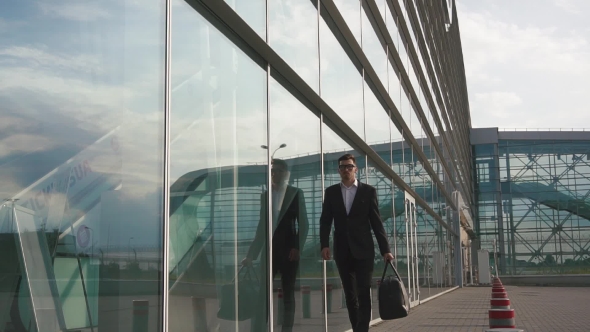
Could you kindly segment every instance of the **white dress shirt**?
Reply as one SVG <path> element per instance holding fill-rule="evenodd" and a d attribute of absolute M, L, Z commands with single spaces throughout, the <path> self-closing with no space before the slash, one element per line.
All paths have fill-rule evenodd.
<path fill-rule="evenodd" d="M 341 190 L 343 197 L 344 202 L 346 209 L 347 214 L 349 214 L 350 210 L 356 194 L 358 186 L 358 181 L 356 178 L 354 182 L 350 187 L 345 186 L 341 181 Z"/>
<path fill-rule="evenodd" d="M 273 186 L 272 195 L 272 212 L 273 228 L 273 232 L 277 228 L 279 221 L 279 214 L 281 210 L 287 187 L 286 185 L 282 185 L 278 186 Z"/>

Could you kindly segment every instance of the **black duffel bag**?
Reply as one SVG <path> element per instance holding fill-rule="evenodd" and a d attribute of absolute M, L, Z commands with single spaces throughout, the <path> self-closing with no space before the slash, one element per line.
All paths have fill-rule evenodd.
<path fill-rule="evenodd" d="M 252 318 L 257 307 L 255 304 L 259 297 L 258 295 L 260 286 L 258 278 L 252 266 L 242 266 L 238 273 L 238 298 L 236 299 L 236 285 L 235 278 L 229 283 L 222 286 L 219 300 L 219 309 L 216 316 L 220 319 L 234 321 L 241 321 Z M 238 305 L 238 313 L 236 314 L 236 300 Z"/>
<path fill-rule="evenodd" d="M 388 261 L 385 266 L 378 292 L 379 310 L 380 318 L 383 320 L 391 320 L 405 317 L 408 315 L 410 308 L 410 304 L 408 300 L 408 295 L 402 280 L 392 263 Z M 386 276 L 388 265 L 391 266 L 395 274 Z"/>

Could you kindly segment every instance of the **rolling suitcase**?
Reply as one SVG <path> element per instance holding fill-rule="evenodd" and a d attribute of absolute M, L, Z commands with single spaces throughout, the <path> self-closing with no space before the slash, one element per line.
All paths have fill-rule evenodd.
<path fill-rule="evenodd" d="M 391 320 L 405 317 L 408 315 L 410 308 L 407 292 L 401 278 L 392 263 L 388 261 L 385 266 L 378 292 L 379 310 L 380 318 L 383 320 Z M 388 265 L 391 266 L 395 275 L 390 275 L 386 276 Z"/>

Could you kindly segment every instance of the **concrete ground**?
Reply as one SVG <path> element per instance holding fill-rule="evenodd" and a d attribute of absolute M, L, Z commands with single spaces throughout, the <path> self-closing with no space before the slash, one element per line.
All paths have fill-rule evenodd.
<path fill-rule="evenodd" d="M 590 306 L 590 287 L 529 287 L 505 286 L 507 292 L 516 316 L 516 327 L 530 332 L 555 331 L 590 331 L 590 315 L 587 310 Z M 467 287 L 453 291 L 422 304 L 412 309 L 409 316 L 398 320 L 377 322 L 369 331 L 373 332 L 398 331 L 433 332 L 452 331 L 484 331 L 489 327 L 488 312 L 490 307 L 491 287 Z"/>

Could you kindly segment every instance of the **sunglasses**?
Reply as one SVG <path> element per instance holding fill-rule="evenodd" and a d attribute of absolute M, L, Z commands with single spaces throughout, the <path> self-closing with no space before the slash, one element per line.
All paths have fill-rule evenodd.
<path fill-rule="evenodd" d="M 349 171 L 354 169 L 356 166 L 353 164 L 348 164 L 346 165 L 339 165 L 339 169 L 342 170 L 349 170 Z"/>

